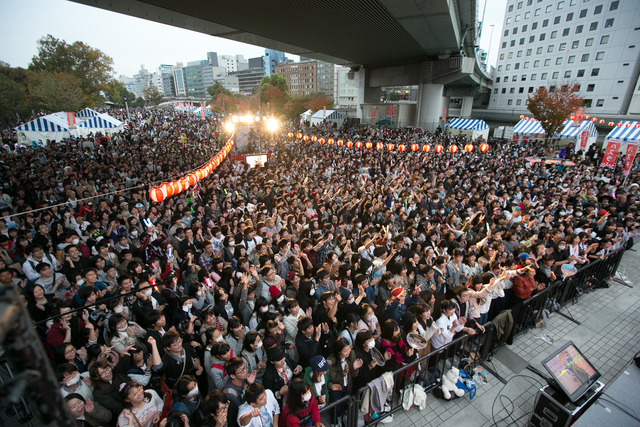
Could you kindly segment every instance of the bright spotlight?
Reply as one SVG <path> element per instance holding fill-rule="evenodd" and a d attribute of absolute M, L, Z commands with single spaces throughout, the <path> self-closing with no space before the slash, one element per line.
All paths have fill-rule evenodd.
<path fill-rule="evenodd" d="M 279 123 L 276 119 L 270 118 L 266 121 L 266 128 L 271 132 L 275 132 L 279 127 Z"/>
<path fill-rule="evenodd" d="M 235 115 L 231 117 L 233 123 L 237 123 L 239 120 L 238 116 L 235 116 Z"/>
<path fill-rule="evenodd" d="M 235 129 L 235 124 L 232 122 L 226 122 L 224 126 L 225 130 L 229 133 L 233 133 Z"/>

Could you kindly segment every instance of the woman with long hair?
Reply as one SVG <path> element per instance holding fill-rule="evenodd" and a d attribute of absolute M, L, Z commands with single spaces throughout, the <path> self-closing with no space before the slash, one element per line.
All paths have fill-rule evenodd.
<path fill-rule="evenodd" d="M 316 427 L 323 427 L 319 410 L 318 403 L 311 388 L 303 379 L 296 378 L 291 381 L 290 389 L 287 396 L 287 402 L 281 415 L 280 426 L 291 427 L 298 427 L 303 424 L 303 420 L 310 416 L 312 425 Z"/>
<path fill-rule="evenodd" d="M 153 389 L 144 390 L 143 386 L 133 381 L 128 381 L 122 387 L 120 393 L 125 408 L 120 414 L 118 418 L 118 426 L 125 427 L 125 426 L 150 427 L 159 424 L 164 403 L 162 399 Z"/>

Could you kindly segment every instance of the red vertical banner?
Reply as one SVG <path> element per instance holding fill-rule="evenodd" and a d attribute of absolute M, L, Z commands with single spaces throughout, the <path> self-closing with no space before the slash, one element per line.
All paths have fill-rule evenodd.
<path fill-rule="evenodd" d="M 442 116 L 441 120 L 444 122 L 446 122 L 447 113 L 447 109 L 445 106 L 442 111 Z"/>
<path fill-rule="evenodd" d="M 584 131 L 581 133 L 580 146 L 579 150 L 585 150 L 587 146 L 588 138 L 588 131 Z"/>
<path fill-rule="evenodd" d="M 620 146 L 620 141 L 609 141 L 608 145 L 607 145 L 601 165 L 603 167 L 609 167 L 614 168 L 616 163 L 618 153 Z"/>
<path fill-rule="evenodd" d="M 376 112 L 377 108 L 378 107 L 374 106 L 372 108 L 372 118 L 376 118 Z"/>
<path fill-rule="evenodd" d="M 576 114 L 574 124 L 579 127 L 582 121 L 585 109 L 584 107 L 580 107 L 576 110 Z"/>
<path fill-rule="evenodd" d="M 392 108 L 392 116 L 395 117 L 397 113 L 397 105 L 393 105 Z"/>
<path fill-rule="evenodd" d="M 76 123 L 75 114 L 74 112 L 67 112 L 66 114 L 69 127 L 74 127 Z"/>
<path fill-rule="evenodd" d="M 637 141 L 632 142 L 630 141 L 627 146 L 625 158 L 624 163 L 624 175 L 627 176 L 629 175 L 632 166 L 637 153 L 638 145 Z"/>
<path fill-rule="evenodd" d="M 387 117 L 391 117 L 391 105 L 388 105 L 386 111 L 386 115 Z"/>

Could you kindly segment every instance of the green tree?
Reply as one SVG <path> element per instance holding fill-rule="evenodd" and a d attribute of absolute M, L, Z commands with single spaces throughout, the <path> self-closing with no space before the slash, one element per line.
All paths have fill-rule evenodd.
<path fill-rule="evenodd" d="M 25 115 L 30 110 L 29 105 L 29 100 L 26 88 L 26 71 L 21 68 L 12 68 L 6 63 L 0 61 L 0 123 L 10 125 L 14 123 L 17 119 L 16 114 Z"/>
<path fill-rule="evenodd" d="M 56 72 L 28 72 L 28 92 L 35 106 L 40 109 L 53 112 L 62 111 L 72 112 L 80 110 L 85 105 L 85 101 L 83 93 L 80 87 L 80 83 L 79 79 L 72 75 L 66 73 Z"/>
<path fill-rule="evenodd" d="M 164 98 L 162 94 L 155 86 L 151 85 L 143 90 L 143 94 L 145 99 L 149 105 L 155 106 L 161 103 Z"/>
<path fill-rule="evenodd" d="M 92 106 L 101 101 L 100 91 L 106 91 L 113 79 L 113 59 L 102 52 L 79 41 L 69 44 L 65 41 L 56 38 L 49 34 L 38 41 L 38 54 L 33 57 L 29 69 L 33 71 L 40 71 L 69 74 L 77 78 L 82 91 L 87 100 L 88 106 Z"/>
<path fill-rule="evenodd" d="M 307 104 L 308 109 L 310 109 L 315 112 L 324 108 L 328 109 L 332 109 L 334 105 L 334 99 L 322 93 L 314 93 L 309 95 L 309 100 Z"/>
<path fill-rule="evenodd" d="M 528 109 L 536 120 L 538 120 L 545 131 L 547 140 L 552 139 L 562 128 L 564 121 L 583 104 L 583 98 L 578 94 L 579 85 L 574 84 L 572 85 L 563 85 L 555 88 L 539 87 L 528 99 Z"/>
<path fill-rule="evenodd" d="M 220 82 L 216 81 L 213 85 L 207 88 L 207 92 L 209 93 L 213 100 L 214 100 L 221 94 L 232 95 L 231 91 L 225 88 Z"/>
<path fill-rule="evenodd" d="M 137 108 L 141 108 L 145 106 L 145 100 L 141 97 L 137 97 L 133 103 L 132 104 L 133 107 Z"/>
<path fill-rule="evenodd" d="M 135 102 L 136 96 L 125 88 L 124 84 L 118 81 L 114 80 L 109 86 L 108 90 L 105 92 L 108 100 L 114 103 L 118 106 L 124 108 L 127 104 L 131 106 Z"/>
<path fill-rule="evenodd" d="M 286 80 L 283 76 L 274 73 L 269 76 L 265 76 L 261 79 L 260 84 L 260 90 L 261 104 L 265 103 L 264 96 L 265 98 L 265 90 L 271 87 L 275 87 L 279 88 L 282 94 L 288 95 L 289 89 Z"/>

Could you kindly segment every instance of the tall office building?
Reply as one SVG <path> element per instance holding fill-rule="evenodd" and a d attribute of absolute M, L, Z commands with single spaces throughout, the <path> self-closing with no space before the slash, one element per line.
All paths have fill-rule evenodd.
<path fill-rule="evenodd" d="M 176 96 L 180 97 L 182 96 L 186 96 L 186 85 L 185 81 L 184 68 L 182 63 L 177 63 L 173 69 L 174 77 L 174 84 L 175 92 Z"/>
<path fill-rule="evenodd" d="M 207 90 L 209 86 L 213 85 L 214 81 L 213 74 L 213 68 L 206 59 L 197 61 L 188 62 L 186 67 L 184 68 L 184 72 L 186 88 L 186 94 L 188 97 L 201 98 L 205 98 L 209 97 Z"/>
<path fill-rule="evenodd" d="M 330 97 L 334 97 L 335 75 L 335 64 L 319 61 L 317 61 L 317 92 L 323 93 Z"/>
<path fill-rule="evenodd" d="M 308 62 L 291 62 L 281 63 L 275 66 L 275 73 L 284 77 L 287 82 L 288 87 L 291 94 L 308 94 L 318 92 L 317 79 L 317 67 L 318 63 L 314 61 L 310 61 Z"/>
<path fill-rule="evenodd" d="M 133 92 L 137 97 L 144 97 L 143 91 L 147 88 L 152 85 L 152 74 L 148 70 L 144 68 L 142 64 L 138 73 L 133 75 L 133 79 L 135 83 L 135 86 Z"/>
<path fill-rule="evenodd" d="M 218 56 L 218 66 L 224 67 L 226 69 L 227 73 L 228 74 L 232 73 L 239 70 L 238 69 L 237 60 L 235 56 L 227 55 L 220 55 L 222 56 Z"/>
<path fill-rule="evenodd" d="M 336 64 L 335 69 L 335 79 L 334 77 L 335 84 L 333 97 L 336 108 L 354 109 L 357 105 L 358 95 L 358 81 L 349 74 L 353 74 L 348 67 L 338 66 Z"/>
<path fill-rule="evenodd" d="M 170 65 L 163 64 L 158 67 L 158 72 L 153 74 L 154 77 L 153 82 L 154 85 L 164 97 L 171 97 L 175 96 L 175 91 L 174 78 L 173 67 L 174 66 Z"/>
<path fill-rule="evenodd" d="M 265 55 L 262 57 L 263 59 L 264 75 L 269 76 L 275 72 L 275 66 L 280 63 L 284 63 L 286 61 L 286 57 L 284 52 L 279 51 L 272 49 L 265 49 Z"/>
<path fill-rule="evenodd" d="M 207 52 L 207 60 L 211 66 L 212 65 L 213 67 L 217 67 L 219 66 L 218 61 L 218 57 L 216 52 Z"/>
<path fill-rule="evenodd" d="M 555 86 L 577 83 L 587 111 L 593 115 L 609 114 L 622 115 L 640 113 L 640 0 L 508 0 L 496 71 L 488 109 L 527 112 L 527 98 L 540 86 Z"/>

